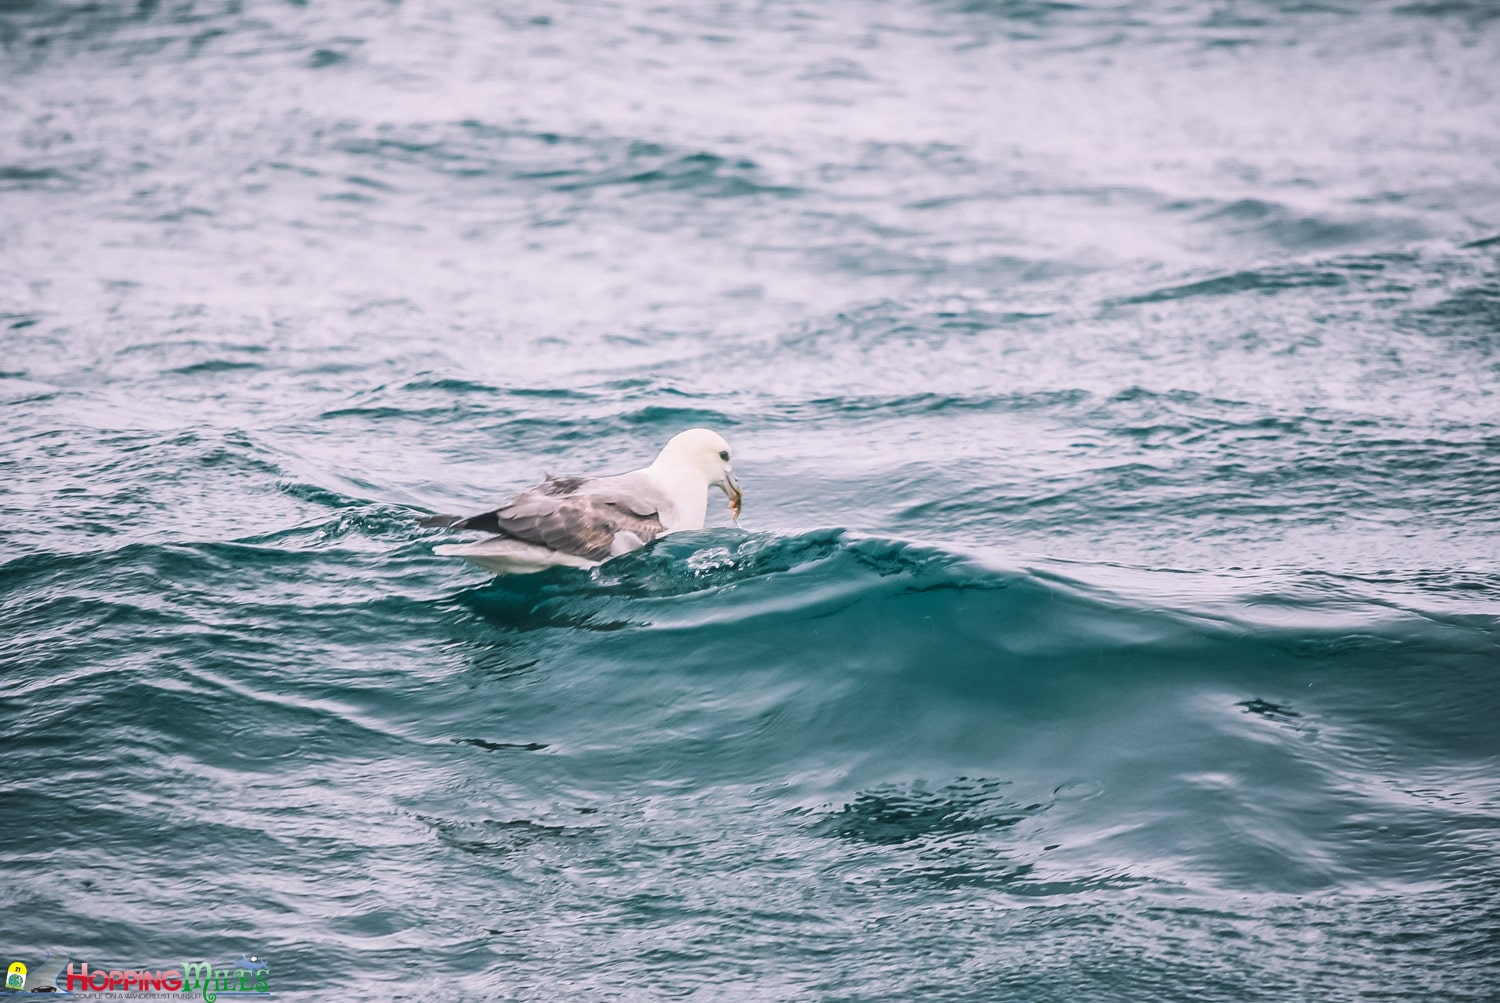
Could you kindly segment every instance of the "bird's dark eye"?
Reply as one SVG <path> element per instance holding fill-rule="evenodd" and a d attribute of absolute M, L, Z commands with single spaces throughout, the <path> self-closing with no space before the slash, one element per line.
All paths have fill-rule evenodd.
<path fill-rule="evenodd" d="M 718 455 L 723 462 L 728 462 L 730 458 L 729 454 L 727 450 L 721 450 Z"/>

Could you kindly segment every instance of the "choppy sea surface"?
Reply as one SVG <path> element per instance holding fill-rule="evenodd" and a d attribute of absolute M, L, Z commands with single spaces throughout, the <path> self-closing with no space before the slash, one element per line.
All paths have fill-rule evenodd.
<path fill-rule="evenodd" d="M 51 953 L 112 970 L 263 956 L 278 995 L 352 999 L 1159 1000 L 1495 1000 L 1500 988 L 1500 9 L 1486 0 L 975 0 L 719 3 L 0 1 L 0 963 Z M 543 474 L 625 471 L 691 425 L 714 426 L 732 441 L 747 503 L 735 529 L 716 494 L 709 526 L 601 566 L 504 580 L 434 554 L 422 511 L 479 511 Z"/>

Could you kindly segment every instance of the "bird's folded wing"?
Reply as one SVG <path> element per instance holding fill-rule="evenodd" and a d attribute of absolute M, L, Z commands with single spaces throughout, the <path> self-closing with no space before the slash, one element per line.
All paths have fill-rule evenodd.
<path fill-rule="evenodd" d="M 551 549 L 602 561 L 622 551 L 616 544 L 616 534 L 631 534 L 643 546 L 665 530 L 658 515 L 660 504 L 638 485 L 626 482 L 622 478 L 570 484 L 576 493 L 557 493 L 557 479 L 549 479 L 545 484 L 521 493 L 499 509 L 453 522 L 451 528 L 493 532 Z"/>

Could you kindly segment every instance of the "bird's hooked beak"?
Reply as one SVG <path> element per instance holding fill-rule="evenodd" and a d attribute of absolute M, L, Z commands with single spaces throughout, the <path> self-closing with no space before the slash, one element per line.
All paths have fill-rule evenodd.
<path fill-rule="evenodd" d="M 738 523 L 742 505 L 743 491 L 731 472 L 725 471 L 723 478 L 715 483 L 719 486 L 729 500 L 729 510 L 734 522 Z"/>

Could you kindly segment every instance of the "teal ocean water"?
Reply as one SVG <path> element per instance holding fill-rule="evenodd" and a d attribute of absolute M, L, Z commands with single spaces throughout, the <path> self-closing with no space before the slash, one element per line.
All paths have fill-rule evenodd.
<path fill-rule="evenodd" d="M 279 996 L 381 1000 L 1496 1000 L 1500 992 L 1500 16 L 1488 1 L 1128 0 L 714 4 L 0 0 L 0 963 L 60 958 L 118 970 L 261 956 Z M 739 528 L 714 495 L 709 525 L 590 570 L 501 579 L 431 552 L 450 535 L 418 525 L 426 511 L 478 511 L 551 472 L 619 472 L 645 463 L 671 434 L 701 424 L 729 438 L 747 498 Z"/>

